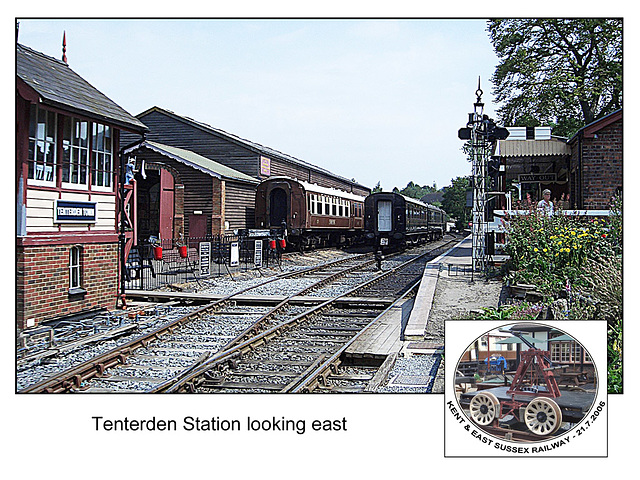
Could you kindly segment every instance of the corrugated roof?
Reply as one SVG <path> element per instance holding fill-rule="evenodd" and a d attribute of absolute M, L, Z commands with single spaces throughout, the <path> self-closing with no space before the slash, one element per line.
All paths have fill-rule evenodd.
<path fill-rule="evenodd" d="M 570 155 L 570 148 L 566 141 L 558 138 L 552 138 L 548 140 L 499 140 L 495 155 L 501 157 L 520 157 L 543 156 L 552 156 L 557 155 L 559 156 Z"/>
<path fill-rule="evenodd" d="M 274 149 L 242 138 L 238 136 L 196 120 L 175 113 L 174 112 L 155 106 L 138 115 L 138 117 L 143 117 L 154 110 L 171 116 L 175 118 L 186 122 L 208 132 L 222 136 L 232 141 L 258 153 L 271 157 L 279 158 L 311 169 L 317 172 L 323 173 L 330 176 L 359 187 L 370 188 L 365 186 L 344 177 L 335 174 L 327 170 Z"/>
<path fill-rule="evenodd" d="M 142 147 L 146 147 L 164 156 L 168 157 L 218 178 L 224 178 L 238 180 L 258 184 L 258 180 L 250 176 L 192 152 L 187 150 L 150 141 L 145 141 L 124 151 L 126 155 Z"/>
<path fill-rule="evenodd" d="M 127 112 L 103 94 L 72 70 L 66 63 L 43 54 L 23 45 L 17 44 L 16 65 L 16 75 L 38 94 L 44 104 L 59 107 L 122 127 L 126 127 L 138 131 L 148 130 L 146 126 L 138 119 Z"/>

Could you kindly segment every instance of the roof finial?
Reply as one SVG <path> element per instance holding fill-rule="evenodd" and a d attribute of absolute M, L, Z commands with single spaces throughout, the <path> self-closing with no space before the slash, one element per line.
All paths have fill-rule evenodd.
<path fill-rule="evenodd" d="M 66 51 L 66 31 L 63 31 L 62 51 L 62 61 L 65 63 L 67 63 Z"/>
<path fill-rule="evenodd" d="M 481 88 L 480 79 L 480 75 L 478 78 L 478 87 L 476 91 L 477 101 L 477 103 L 480 103 L 483 92 Z"/>

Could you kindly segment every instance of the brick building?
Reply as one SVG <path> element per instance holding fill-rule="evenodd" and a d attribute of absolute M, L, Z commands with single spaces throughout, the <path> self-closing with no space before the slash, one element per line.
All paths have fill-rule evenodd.
<path fill-rule="evenodd" d="M 571 204 L 573 208 L 597 210 L 609 208 L 613 196 L 622 191 L 623 179 L 623 154 L 622 149 L 623 133 L 622 108 L 587 125 L 580 130 L 568 141 L 571 151 L 570 184 Z"/>
<path fill-rule="evenodd" d="M 17 329 L 21 330 L 49 319 L 87 314 L 115 307 L 118 291 L 119 240 L 118 235 L 118 184 L 120 136 L 123 131 L 141 135 L 146 129 L 143 123 L 125 111 L 74 72 L 67 64 L 17 43 L 16 50 L 16 310 Z"/>

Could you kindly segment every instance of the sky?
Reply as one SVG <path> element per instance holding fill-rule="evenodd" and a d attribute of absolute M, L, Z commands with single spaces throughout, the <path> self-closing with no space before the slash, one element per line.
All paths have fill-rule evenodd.
<path fill-rule="evenodd" d="M 476 19 L 191 19 L 20 19 L 18 42 L 55 58 L 62 57 L 62 36 L 65 31 L 69 67 L 134 116 L 156 105 L 300 159 L 372 188 L 379 182 L 384 190 L 409 184 L 449 186 L 452 178 L 470 174 L 470 166 L 460 148 L 457 131 L 466 124 L 480 76 L 486 113 L 495 118 L 490 79 L 498 62 L 486 31 L 486 20 Z"/>

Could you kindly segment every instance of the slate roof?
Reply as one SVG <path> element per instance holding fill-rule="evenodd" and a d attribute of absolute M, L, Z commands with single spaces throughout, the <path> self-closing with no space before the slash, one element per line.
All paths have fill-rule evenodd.
<path fill-rule="evenodd" d="M 203 172 L 218 178 L 223 178 L 232 179 L 255 184 L 260 183 L 257 179 L 190 151 L 156 142 L 146 140 L 124 151 L 126 155 L 140 148 L 145 147 L 167 157 L 199 170 Z"/>
<path fill-rule="evenodd" d="M 93 119 L 102 120 L 113 125 L 134 130 L 138 132 L 149 130 L 142 122 L 127 112 L 99 91 L 71 69 L 66 63 L 36 51 L 21 44 L 16 44 L 16 76 L 21 79 L 39 95 L 43 104 L 64 109 L 73 113 L 81 114 Z"/>
<path fill-rule="evenodd" d="M 325 169 L 274 149 L 245 139 L 220 129 L 184 116 L 175 113 L 169 110 L 155 106 L 137 115 L 140 119 L 153 111 L 157 111 L 207 132 L 218 136 L 222 136 L 232 142 L 242 146 L 257 153 L 262 154 L 271 158 L 278 158 L 299 165 L 309 168 L 314 171 L 322 173 L 353 185 L 364 188 L 370 188 L 365 186 L 344 177 L 335 174 Z"/>

